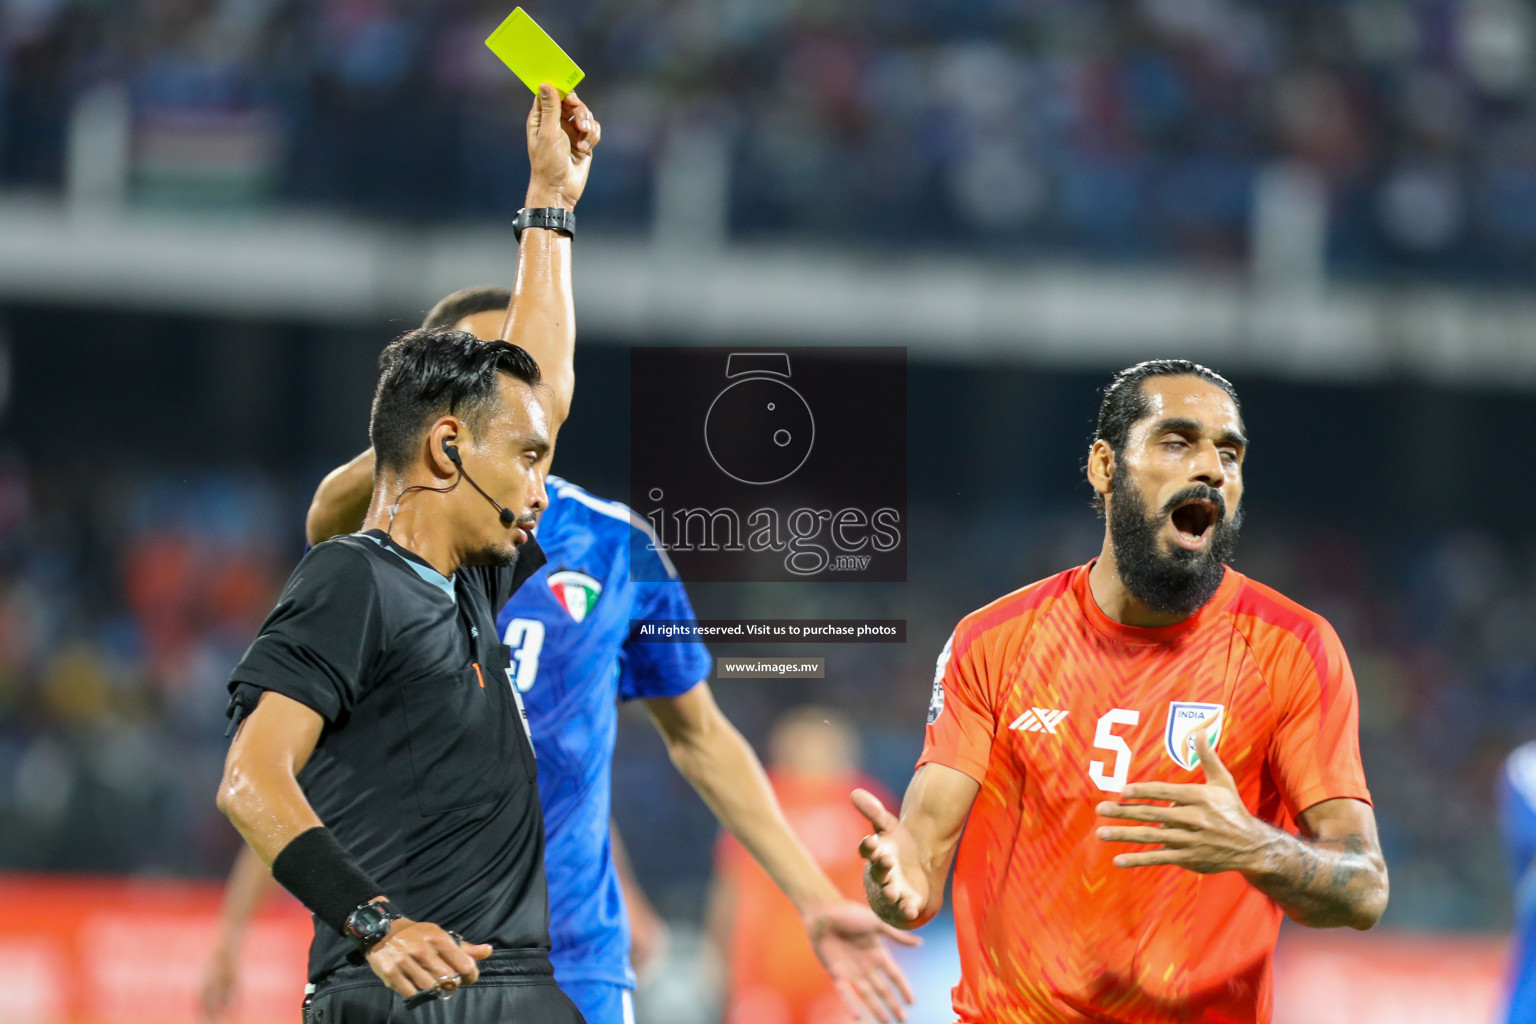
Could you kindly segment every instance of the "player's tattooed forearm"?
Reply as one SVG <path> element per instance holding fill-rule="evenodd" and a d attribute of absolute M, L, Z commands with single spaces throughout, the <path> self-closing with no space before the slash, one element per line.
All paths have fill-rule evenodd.
<path fill-rule="evenodd" d="M 1297 881 L 1296 888 L 1302 892 L 1311 892 L 1314 886 L 1320 865 L 1318 854 L 1304 841 L 1298 841 L 1301 863 L 1300 876 Z"/>
<path fill-rule="evenodd" d="M 1352 834 L 1321 842 L 1288 836 L 1291 855 L 1288 867 L 1254 880 L 1254 884 L 1278 903 L 1298 922 L 1314 927 L 1333 927 L 1355 923 L 1360 908 L 1373 900 L 1384 883 L 1364 835 Z"/>
<path fill-rule="evenodd" d="M 1355 884 L 1358 874 L 1364 869 L 1369 868 L 1366 852 L 1367 848 L 1365 838 L 1358 834 L 1349 834 L 1338 841 L 1343 848 L 1333 865 L 1331 884 L 1335 890 L 1347 890 Z"/>

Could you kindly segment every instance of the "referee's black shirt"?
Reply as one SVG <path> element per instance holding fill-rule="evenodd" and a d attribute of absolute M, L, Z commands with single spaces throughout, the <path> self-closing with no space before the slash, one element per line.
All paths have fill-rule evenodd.
<path fill-rule="evenodd" d="M 285 695 L 316 710 L 327 724 L 298 781 L 314 810 L 402 913 L 499 948 L 549 948 L 542 817 L 525 717 L 508 674 L 508 650 L 495 634 L 495 613 L 545 559 L 535 540 L 523 544 L 515 568 L 461 567 L 450 580 L 375 530 L 317 544 L 300 562 L 257 638 L 232 674 L 230 688 L 238 703 L 255 695 L 251 687 Z M 318 920 L 308 968 L 311 982 L 344 964 L 351 944 Z"/>

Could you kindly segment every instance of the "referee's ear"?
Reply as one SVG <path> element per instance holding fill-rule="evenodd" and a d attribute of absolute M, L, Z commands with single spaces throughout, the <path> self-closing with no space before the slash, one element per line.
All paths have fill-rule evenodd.
<path fill-rule="evenodd" d="M 429 467 L 437 477 L 445 479 L 451 477 L 459 471 L 450 454 L 450 448 L 456 451 L 464 436 L 463 423 L 454 415 L 444 415 L 434 422 L 426 436 L 426 456 Z"/>

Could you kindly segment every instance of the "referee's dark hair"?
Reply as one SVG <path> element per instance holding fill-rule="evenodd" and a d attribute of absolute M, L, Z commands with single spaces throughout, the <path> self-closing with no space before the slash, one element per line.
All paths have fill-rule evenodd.
<path fill-rule="evenodd" d="M 425 329 L 452 328 L 466 317 L 489 311 L 506 311 L 512 300 L 511 290 L 502 286 L 487 285 L 466 288 L 455 292 L 438 301 L 426 314 L 420 326 Z"/>
<path fill-rule="evenodd" d="M 1158 359 L 1141 362 L 1117 372 L 1104 389 L 1093 441 L 1104 440 L 1118 459 L 1123 454 L 1132 426 L 1151 413 L 1150 404 L 1142 385 L 1148 378 L 1163 376 L 1195 376 L 1214 384 L 1229 395 L 1241 416 L 1241 404 L 1234 386 L 1225 377 L 1202 365 L 1185 359 Z M 1093 503 L 1098 512 L 1104 512 L 1103 496 L 1095 493 Z"/>
<path fill-rule="evenodd" d="M 421 435 L 433 419 L 448 412 L 461 417 L 474 429 L 495 408 L 499 398 L 498 374 L 507 374 L 534 387 L 540 383 L 540 371 L 534 359 L 523 349 L 504 341 L 482 341 L 460 330 L 420 329 L 406 333 L 384 348 L 370 422 L 370 437 L 379 469 L 406 470 L 414 463 Z"/>

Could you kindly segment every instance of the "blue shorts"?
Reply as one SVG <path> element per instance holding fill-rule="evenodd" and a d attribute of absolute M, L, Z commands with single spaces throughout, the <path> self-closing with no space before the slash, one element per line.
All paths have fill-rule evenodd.
<path fill-rule="evenodd" d="M 573 981 L 559 983 L 559 987 L 579 1008 L 587 1024 L 635 1024 L 631 989 L 620 984 L 601 981 Z"/>

